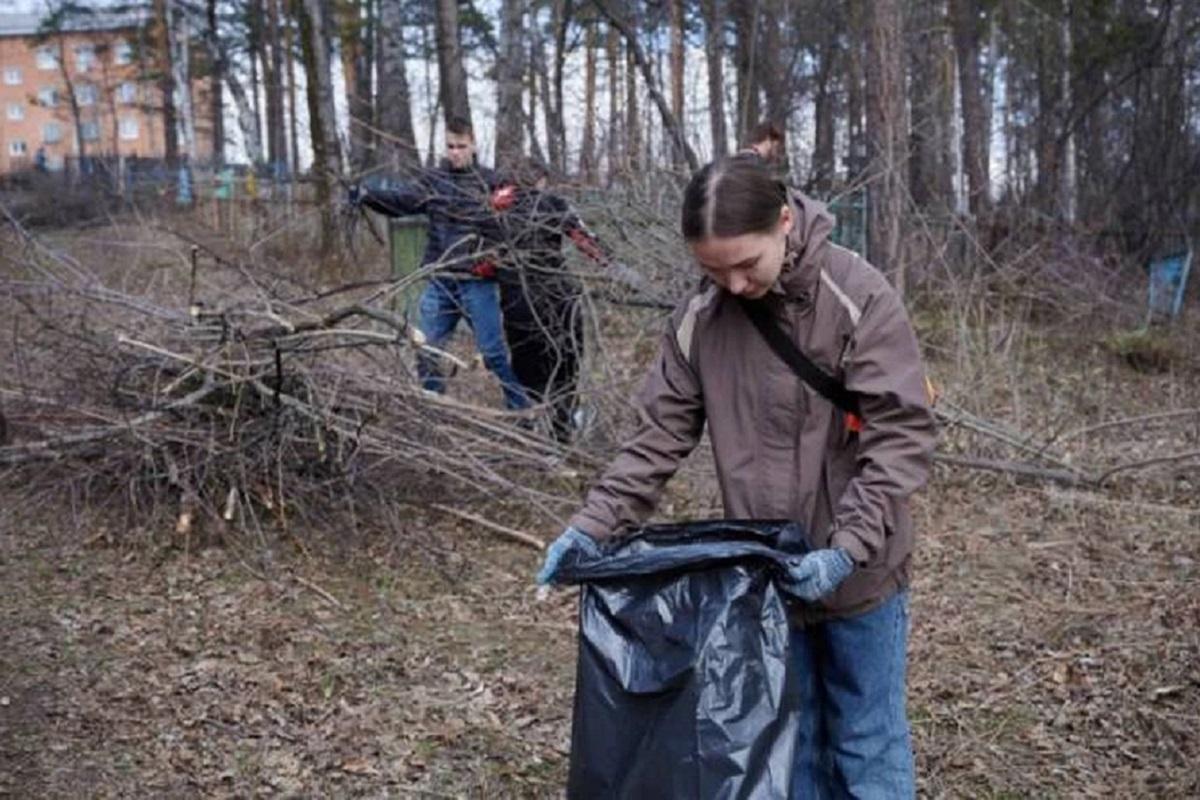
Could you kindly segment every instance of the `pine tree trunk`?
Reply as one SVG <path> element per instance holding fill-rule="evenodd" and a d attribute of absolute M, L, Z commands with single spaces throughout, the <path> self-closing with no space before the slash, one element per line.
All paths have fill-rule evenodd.
<path fill-rule="evenodd" d="M 438 61 L 440 81 L 439 96 L 447 120 L 458 119 L 471 123 L 471 116 L 466 73 L 464 67 L 459 28 L 458 0 L 436 0 L 436 30 Z"/>
<path fill-rule="evenodd" d="M 985 215 L 990 206 L 990 191 L 986 150 L 985 118 L 979 63 L 980 24 L 977 0 L 949 0 L 959 76 L 963 133 L 962 142 L 963 159 L 967 182 L 968 205 L 971 213 L 977 217 Z"/>
<path fill-rule="evenodd" d="M 154 0 L 157 35 L 155 44 L 158 56 L 162 61 L 160 68 L 159 92 L 161 96 L 164 143 L 164 157 L 168 167 L 174 167 L 178 162 L 178 145 L 176 112 L 174 98 L 174 72 L 171 56 L 170 16 L 167 5 L 174 0 Z M 65 50 L 62 59 L 65 64 Z"/>
<path fill-rule="evenodd" d="M 682 123 L 684 119 L 684 80 L 685 64 L 684 37 L 684 0 L 670 0 L 670 67 L 671 109 L 676 119 Z M 672 143 L 670 148 L 673 156 L 672 161 L 677 169 L 681 169 L 685 162 L 682 152 Z"/>
<path fill-rule="evenodd" d="M 500 26 L 500 56 L 496 65 L 497 97 L 497 111 L 495 129 L 495 165 L 498 169 L 511 170 L 517 167 L 523 155 L 524 128 L 523 89 L 525 70 L 524 17 L 522 0 L 502 0 Z"/>
<path fill-rule="evenodd" d="M 579 170 L 585 183 L 591 185 L 597 182 L 596 125 L 596 115 L 598 36 L 595 22 L 588 21 L 585 36 L 584 120 L 580 154 Z"/>
<path fill-rule="evenodd" d="M 315 184 L 318 205 L 322 208 L 323 218 L 321 226 L 321 252 L 327 256 L 334 248 L 333 190 L 337 176 L 342 174 L 340 151 L 334 114 L 334 96 L 331 65 L 331 37 L 327 0 L 303 0 L 303 12 L 301 16 L 301 37 L 304 54 L 310 132 L 314 159 L 312 173 Z"/>
<path fill-rule="evenodd" d="M 297 15 L 295 6 L 296 0 L 286 0 L 289 4 L 289 18 L 285 20 L 285 44 L 288 75 L 288 95 L 291 175 L 297 175 L 299 170 L 299 152 L 296 64 L 295 53 L 295 19 Z"/>
<path fill-rule="evenodd" d="M 814 104 L 814 145 L 808 189 L 819 197 L 827 196 L 831 190 L 836 172 L 835 149 L 837 114 L 835 76 L 839 70 L 838 47 L 833 26 L 822 25 L 817 50 L 816 80 Z"/>
<path fill-rule="evenodd" d="M 620 104 L 622 80 L 622 61 L 619 32 L 610 21 L 607 27 L 606 38 L 606 57 L 608 68 L 608 90 L 609 100 L 607 144 L 607 163 L 608 183 L 612 183 L 621 170 L 623 155 L 621 145 L 624 138 L 623 124 L 620 114 Z"/>
<path fill-rule="evenodd" d="M 378 55 L 379 85 L 377 108 L 379 118 L 381 163 L 394 171 L 404 171 L 420 166 L 420 157 L 416 146 L 410 92 L 405 63 L 406 51 L 404 39 L 405 17 L 403 0 L 380 0 L 379 13 L 379 51 Z"/>
<path fill-rule="evenodd" d="M 868 258 L 889 277 L 898 290 L 903 293 L 905 278 L 900 255 L 900 230 L 903 201 L 907 191 L 905 179 L 906 155 L 905 82 L 901 41 L 902 21 L 899 0 L 874 0 L 868 27 L 868 72 L 872 77 L 867 89 L 867 129 L 871 170 L 874 179 L 868 192 Z"/>
<path fill-rule="evenodd" d="M 746 138 L 749 132 L 759 121 L 760 114 L 759 95 L 761 84 L 761 77 L 758 70 L 758 32 L 762 0 L 749 0 L 734 4 L 734 17 L 736 32 L 735 63 L 737 79 L 736 139 L 739 147 L 747 146 Z"/>
<path fill-rule="evenodd" d="M 224 164 L 224 153 L 225 139 L 223 111 L 224 107 L 223 88 L 225 65 L 221 59 L 213 58 L 210 53 L 209 60 L 211 67 L 209 102 L 209 115 L 211 119 L 213 148 L 213 162 L 218 168 Z M 208 36 L 215 39 L 219 36 L 217 12 L 217 0 L 206 0 L 205 10 Z"/>
<path fill-rule="evenodd" d="M 911 155 L 909 177 L 913 199 L 917 207 L 924 209 L 953 210 L 953 182 L 952 163 L 949 158 L 953 109 L 952 51 L 949 45 L 944 4 L 938 0 L 912 4 L 913 14 L 911 22 L 911 73 L 913 77 L 910 105 L 913 117 L 910 138 Z"/>
<path fill-rule="evenodd" d="M 847 170 L 850 181 L 854 181 L 860 178 L 867 165 L 867 148 L 864 121 L 866 78 L 864 63 L 866 31 L 864 0 L 848 0 L 849 33 L 846 54 L 848 152 L 847 157 Z"/>
<path fill-rule="evenodd" d="M 706 55 L 710 125 L 713 147 L 712 156 L 714 160 L 728 154 L 728 140 L 725 114 L 724 53 L 723 11 L 720 0 L 701 0 L 701 8 L 705 23 L 706 45 L 705 51 Z"/>
<path fill-rule="evenodd" d="M 273 166 L 286 162 L 287 153 L 283 106 L 283 58 L 281 37 L 279 0 L 264 0 L 267 4 L 267 30 L 269 42 L 269 58 L 264 60 L 264 83 L 266 98 L 268 159 Z"/>

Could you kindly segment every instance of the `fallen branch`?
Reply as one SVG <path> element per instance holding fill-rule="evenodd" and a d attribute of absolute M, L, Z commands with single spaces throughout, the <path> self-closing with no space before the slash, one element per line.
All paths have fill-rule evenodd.
<path fill-rule="evenodd" d="M 1200 449 L 1136 461 L 1116 466 L 1101 474 L 1097 480 L 1097 484 L 1103 484 L 1111 477 L 1122 472 L 1140 469 L 1151 466 L 1173 463 L 1195 459 L 1200 459 Z"/>
<path fill-rule="evenodd" d="M 542 540 L 530 534 L 507 527 L 470 513 L 461 511 L 441 504 L 433 504 L 429 507 L 487 528 L 516 541 L 530 546 L 540 551 L 544 551 L 546 546 Z"/>
<path fill-rule="evenodd" d="M 939 463 L 971 469 L 978 469 L 1009 474 L 1073 486 L 1080 485 L 1092 485 L 1099 482 L 1085 474 L 1075 471 L 1046 468 L 1022 462 L 1003 461 L 938 453 L 933 458 Z"/>

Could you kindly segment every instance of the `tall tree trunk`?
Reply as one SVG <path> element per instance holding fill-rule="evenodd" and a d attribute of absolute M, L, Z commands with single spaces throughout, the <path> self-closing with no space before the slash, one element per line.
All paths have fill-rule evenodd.
<path fill-rule="evenodd" d="M 262 112 L 260 94 L 260 64 L 262 53 L 263 25 L 262 4 L 263 0 L 250 0 L 247 9 L 247 54 L 249 62 L 250 97 L 255 118 L 255 126 L 259 139 L 255 147 L 261 150 L 263 145 L 262 136 L 264 116 Z"/>
<path fill-rule="evenodd" d="M 630 175 L 641 170 L 642 155 L 641 126 L 638 109 L 637 74 L 637 66 L 633 50 L 634 46 L 626 37 L 625 90 L 626 95 L 625 104 L 626 115 L 624 152 L 626 172 Z"/>
<path fill-rule="evenodd" d="M 420 166 L 420 157 L 416 146 L 410 92 L 405 64 L 406 52 L 404 37 L 404 0 L 380 0 L 379 15 L 379 86 L 377 106 L 379 113 L 381 163 L 395 171 L 404 171 Z"/>
<path fill-rule="evenodd" d="M 174 96 L 175 92 L 174 73 L 171 56 L 172 51 L 171 44 L 170 23 L 171 15 L 168 10 L 168 4 L 175 0 L 154 0 L 155 13 L 157 28 L 156 49 L 161 59 L 159 89 L 161 95 L 164 145 L 164 157 L 169 167 L 174 167 L 178 162 L 178 145 L 176 112 Z M 66 51 L 60 47 L 61 62 L 66 63 Z"/>
<path fill-rule="evenodd" d="M 209 59 L 211 66 L 209 102 L 209 116 L 211 117 L 214 165 L 219 167 L 224 165 L 225 132 L 224 127 L 224 105 L 223 88 L 225 65 L 221 59 L 212 57 L 210 52 Z M 206 0 L 205 10 L 208 36 L 214 40 L 219 37 L 217 9 L 217 0 Z"/>
<path fill-rule="evenodd" d="M 684 29 L 685 23 L 684 0 L 670 0 L 670 66 L 671 112 L 681 124 L 684 119 L 684 76 L 685 68 Z M 672 145 L 673 162 L 677 169 L 683 167 L 684 159 L 678 147 Z"/>
<path fill-rule="evenodd" d="M 439 95 L 446 119 L 461 119 L 469 123 L 471 116 L 466 73 L 464 67 L 459 28 L 458 0 L 436 0 L 436 31 L 439 74 L 440 78 Z"/>
<path fill-rule="evenodd" d="M 701 10 L 704 18 L 706 43 L 705 49 L 708 83 L 709 116 L 713 149 L 712 154 L 713 159 L 725 156 L 729 151 L 725 113 L 724 54 L 725 47 L 724 40 L 722 0 L 701 0 Z"/>
<path fill-rule="evenodd" d="M 904 67 L 900 37 L 903 30 L 899 0 L 874 0 L 868 28 L 868 72 L 873 78 L 868 84 L 867 104 L 868 134 L 872 173 L 875 177 L 868 194 L 868 247 L 870 260 L 888 276 L 899 291 L 904 292 L 905 277 L 900 255 L 900 230 L 903 201 L 906 194 L 905 175 L 906 132 Z"/>
<path fill-rule="evenodd" d="M 264 61 L 264 69 L 267 115 L 267 139 L 269 159 L 273 166 L 285 163 L 287 158 L 287 150 L 283 103 L 283 48 L 280 24 L 280 0 L 265 0 L 267 4 L 267 29 L 269 41 L 269 59 Z"/>
<path fill-rule="evenodd" d="M 818 196 L 824 197 L 830 193 L 836 172 L 835 149 L 837 114 L 837 95 L 835 81 L 840 68 L 839 52 L 834 25 L 822 24 L 818 32 L 818 41 L 816 47 L 816 80 L 814 104 L 814 122 L 815 134 L 812 161 L 808 189 Z"/>
<path fill-rule="evenodd" d="M 622 71 L 623 63 L 620 44 L 619 32 L 614 24 L 609 20 L 606 35 L 606 57 L 608 68 L 608 89 L 609 103 L 608 116 L 607 163 L 608 181 L 610 185 L 622 169 L 623 155 L 621 145 L 624 139 L 623 123 L 619 112 L 622 89 Z"/>
<path fill-rule="evenodd" d="M 334 246 L 334 225 L 332 199 L 336 179 L 343 173 L 334 112 L 334 94 L 331 65 L 331 34 L 327 0 L 303 0 L 303 12 L 301 16 L 301 37 L 304 54 L 310 132 L 314 159 L 312 172 L 315 182 L 318 204 L 322 207 L 321 246 L 322 253 L 329 254 Z"/>
<path fill-rule="evenodd" d="M 167 0 L 167 14 L 170 39 L 173 82 L 177 90 L 179 101 L 177 108 L 179 132 L 184 151 L 193 165 L 196 160 L 196 147 L 195 118 L 192 99 L 191 65 L 190 60 L 191 30 L 190 18 L 186 11 L 176 6 L 177 0 Z"/>
<path fill-rule="evenodd" d="M 1070 224 L 1075 224 L 1077 212 L 1077 171 L 1074 129 L 1062 130 L 1060 137 L 1062 149 L 1062 161 L 1060 195 L 1060 204 L 1064 219 Z M 1072 28 L 1072 3 L 1068 0 L 1063 0 L 1063 14 L 1059 32 L 1060 38 L 1061 67 L 1060 84 L 1060 118 L 1065 126 L 1071 124 L 1068 116 L 1071 112 L 1072 104 L 1072 53 L 1073 49 Z"/>
<path fill-rule="evenodd" d="M 864 124 L 866 99 L 865 43 L 867 36 L 865 0 L 848 0 L 849 35 L 846 56 L 848 152 L 847 159 L 847 171 L 851 180 L 859 180 L 867 166 L 867 144 Z"/>
<path fill-rule="evenodd" d="M 760 114 L 759 97 L 761 78 L 758 68 L 758 33 L 762 0 L 747 0 L 734 4 L 735 39 L 736 43 L 734 57 L 737 80 L 736 137 L 739 148 L 748 145 L 746 138 L 749 132 L 759 121 Z"/>
<path fill-rule="evenodd" d="M 502 0 L 500 27 L 500 52 L 496 67 L 497 93 L 497 112 L 495 130 L 495 165 L 498 169 L 511 170 L 517 166 L 523 155 L 524 129 L 523 91 L 525 70 L 524 23 L 524 2 L 520 0 Z"/>
<path fill-rule="evenodd" d="M 285 19 L 285 44 L 288 75 L 288 96 L 290 151 L 290 160 L 291 174 L 296 175 L 299 170 L 298 106 L 297 101 L 297 89 L 295 47 L 295 20 L 298 16 L 295 4 L 297 0 L 278 0 L 282 2 L 288 2 L 289 18 Z"/>
<path fill-rule="evenodd" d="M 598 39 L 596 23 L 589 20 L 586 25 L 585 34 L 584 120 L 580 153 L 579 170 L 585 183 L 591 185 L 596 183 L 597 176 L 596 131 L 596 114 Z"/>
<path fill-rule="evenodd" d="M 554 39 L 554 61 L 551 76 L 549 101 L 546 105 L 546 114 L 548 146 L 554 167 L 561 175 L 566 173 L 567 147 L 563 101 L 565 64 L 567 53 L 567 33 L 572 15 L 572 0 L 552 0 L 551 26 Z"/>
<path fill-rule="evenodd" d="M 939 0 L 912 4 L 910 45 L 912 82 L 910 105 L 913 117 L 910 137 L 911 155 L 909 179 L 915 205 L 922 209 L 953 210 L 953 175 L 950 157 L 951 129 L 953 122 L 953 90 L 952 51 L 949 45 L 944 4 Z"/>
<path fill-rule="evenodd" d="M 981 13 L 976 0 L 949 0 L 958 68 L 963 133 L 962 140 L 963 161 L 967 180 L 967 196 L 970 213 L 978 217 L 986 214 L 990 206 L 990 190 L 986 146 L 987 137 L 980 70 Z"/>
<path fill-rule="evenodd" d="M 369 0 L 341 0 L 337 7 L 341 47 L 340 52 L 343 71 L 346 108 L 349 116 L 348 159 L 352 172 L 357 173 L 366 165 L 370 138 L 370 126 L 373 121 L 370 86 L 371 82 L 371 66 L 368 62 L 368 55 L 371 7 Z"/>

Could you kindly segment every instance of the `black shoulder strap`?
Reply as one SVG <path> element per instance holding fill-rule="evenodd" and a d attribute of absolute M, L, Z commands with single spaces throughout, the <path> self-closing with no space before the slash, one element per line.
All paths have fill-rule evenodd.
<path fill-rule="evenodd" d="M 858 415 L 858 403 L 853 393 L 814 363 L 797 347 L 771 317 L 769 311 L 763 303 L 743 297 L 738 297 L 742 308 L 776 355 L 790 367 L 804 382 L 838 408 L 847 413 Z"/>

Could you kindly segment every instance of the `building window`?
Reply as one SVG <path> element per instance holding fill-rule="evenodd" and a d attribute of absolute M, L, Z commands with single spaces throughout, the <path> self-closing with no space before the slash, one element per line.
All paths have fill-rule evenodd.
<path fill-rule="evenodd" d="M 36 65 L 39 70 L 54 70 L 58 68 L 58 60 L 54 49 L 49 46 L 42 46 L 37 49 L 36 54 Z"/>
<path fill-rule="evenodd" d="M 131 64 L 133 60 L 133 49 L 131 44 L 125 40 L 119 40 L 114 46 L 114 64 L 121 66 Z"/>
<path fill-rule="evenodd" d="M 14 157 L 25 156 L 27 153 L 27 149 L 26 142 L 22 140 L 14 140 L 9 142 L 9 155 Z"/>
<path fill-rule="evenodd" d="M 52 108 L 56 106 L 58 102 L 58 95 L 57 90 L 53 87 L 42 87 L 38 93 L 38 100 L 39 104 L 45 107 Z"/>
<path fill-rule="evenodd" d="M 7 107 L 7 119 L 10 121 L 20 121 L 24 119 L 24 106 L 18 103 L 10 103 Z"/>
<path fill-rule="evenodd" d="M 99 123 L 95 121 L 85 121 L 80 124 L 80 135 L 84 141 L 97 141 L 100 137 L 100 130 Z"/>
<path fill-rule="evenodd" d="M 133 117 L 125 117 L 120 119 L 119 126 L 119 135 L 122 140 L 137 140 L 140 134 L 138 118 Z"/>
<path fill-rule="evenodd" d="M 17 67 L 6 67 L 4 70 L 4 83 L 7 85 L 20 85 L 22 81 L 21 70 Z"/>
<path fill-rule="evenodd" d="M 57 122 L 46 122 L 43 127 L 43 141 L 47 144 L 54 144 L 62 141 L 62 132 L 61 125 Z"/>
<path fill-rule="evenodd" d="M 90 84 L 84 84 L 77 87 L 75 92 L 77 103 L 81 106 L 88 106 L 95 105 L 97 101 L 97 90 L 95 86 Z"/>
<path fill-rule="evenodd" d="M 77 69 L 81 71 L 86 71 L 96 64 L 96 55 L 94 45 L 90 44 L 80 44 L 75 47 L 76 65 Z"/>
<path fill-rule="evenodd" d="M 137 102 L 137 87 L 135 83 L 127 81 L 120 84 L 118 88 L 118 101 L 123 104 L 131 105 Z"/>

